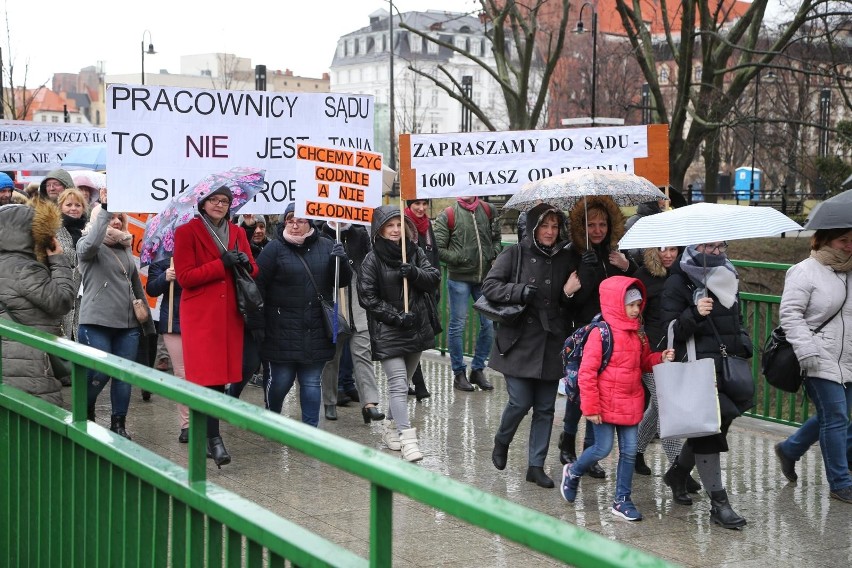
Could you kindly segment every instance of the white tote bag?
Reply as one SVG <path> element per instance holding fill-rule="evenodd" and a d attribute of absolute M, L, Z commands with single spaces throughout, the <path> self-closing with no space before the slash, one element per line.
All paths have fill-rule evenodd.
<path fill-rule="evenodd" d="M 713 358 L 697 359 L 694 338 L 690 337 L 687 343 L 687 362 L 664 362 L 653 367 L 659 414 L 659 429 L 661 438 L 687 438 L 698 437 L 720 433 L 721 417 L 716 385 L 715 364 Z M 668 327 L 668 349 L 673 348 L 673 330 L 674 320 Z"/>

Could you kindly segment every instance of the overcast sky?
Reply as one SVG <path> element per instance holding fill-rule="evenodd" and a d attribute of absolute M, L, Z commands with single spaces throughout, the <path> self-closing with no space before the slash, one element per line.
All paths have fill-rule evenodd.
<path fill-rule="evenodd" d="M 290 69 L 297 75 L 318 77 L 329 69 L 339 37 L 367 25 L 370 12 L 390 6 L 388 0 L 237 0 L 87 0 L 81 3 L 62 0 L 3 0 L 1 47 L 4 67 L 8 66 L 10 50 L 14 59 L 16 86 L 23 81 L 24 66 L 28 65 L 27 86 L 32 87 L 49 80 L 54 72 L 73 72 L 102 60 L 107 74 L 139 73 L 141 68 L 141 44 L 143 35 L 149 29 L 156 54 L 145 58 L 146 73 L 158 72 L 161 68 L 178 74 L 180 55 L 223 52 L 250 58 L 253 65 L 266 64 L 269 69 Z M 473 0 L 394 0 L 394 5 L 400 12 L 431 9 L 467 12 L 479 5 Z M 11 42 L 6 40 L 7 18 Z"/>
<path fill-rule="evenodd" d="M 329 69 L 338 37 L 367 25 L 370 12 L 390 6 L 387 0 L 93 0 L 78 2 L 66 0 L 3 0 L 2 32 L 9 30 L 9 39 L 4 32 L 0 41 L 5 68 L 12 54 L 16 85 L 21 86 L 27 65 L 26 85 L 32 87 L 48 82 L 54 72 L 79 72 L 82 67 L 102 63 L 107 74 L 139 73 L 141 69 L 141 41 L 152 42 L 157 54 L 145 58 L 146 73 L 155 73 L 162 69 L 178 74 L 180 55 L 224 52 L 251 59 L 252 65 L 265 64 L 270 69 L 290 69 L 297 75 L 318 77 Z M 393 0 L 400 12 L 431 9 L 461 12 L 477 11 L 477 0 Z M 780 0 L 769 0 L 776 6 Z"/>

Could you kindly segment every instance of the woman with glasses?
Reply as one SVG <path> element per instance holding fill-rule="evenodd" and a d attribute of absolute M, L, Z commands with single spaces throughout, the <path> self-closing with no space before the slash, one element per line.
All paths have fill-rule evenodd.
<path fill-rule="evenodd" d="M 725 345 L 728 354 L 750 359 L 752 352 L 751 341 L 743 328 L 738 295 L 738 273 L 726 256 L 727 243 L 720 241 L 695 245 L 687 247 L 678 263 L 673 264 L 663 290 L 661 320 L 667 322 L 674 320 L 674 332 L 676 360 L 683 360 L 686 354 L 686 341 L 694 337 L 697 358 L 711 358 L 715 359 L 717 376 L 721 376 L 721 358 L 720 343 Z M 721 433 L 712 435 L 687 439 L 664 478 L 664 482 L 671 488 L 675 502 L 684 505 L 692 505 L 692 499 L 688 496 L 687 484 L 692 467 L 697 467 L 700 479 L 711 500 L 710 518 L 713 522 L 725 528 L 736 529 L 746 525 L 746 520 L 732 509 L 722 479 L 720 453 L 728 451 L 727 432 L 734 418 L 753 405 L 753 400 L 733 400 L 721 390 L 718 395 L 721 412 Z"/>
<path fill-rule="evenodd" d="M 238 310 L 233 272 L 239 264 L 253 276 L 257 275 L 257 269 L 244 231 L 228 221 L 233 197 L 229 188 L 223 185 L 204 197 L 198 204 L 199 215 L 175 231 L 174 260 L 175 275 L 182 290 L 179 309 L 184 370 L 186 380 L 222 393 L 227 383 L 240 383 L 242 376 L 244 321 Z M 218 418 L 207 416 L 207 452 L 218 468 L 229 463 L 231 458 L 224 445 L 220 432 Z"/>
<path fill-rule="evenodd" d="M 818 229 L 812 237 L 810 257 L 790 268 L 787 272 L 780 307 L 780 323 L 806 377 L 804 381 L 805 390 L 816 409 L 816 415 L 809 418 L 791 437 L 776 445 L 775 450 L 785 477 L 792 482 L 796 482 L 795 462 L 818 440 L 822 454 L 831 497 L 852 504 L 852 424 L 849 417 L 852 412 L 852 299 L 852 229 L 847 228 Z M 822 326 L 818 333 L 813 330 Z"/>
<path fill-rule="evenodd" d="M 325 332 L 320 296 L 332 302 L 337 291 L 333 290 L 336 266 L 339 266 L 339 288 L 350 284 L 351 270 L 343 245 L 322 236 L 310 220 L 295 217 L 292 202 L 285 211 L 282 229 L 264 248 L 257 259 L 260 275 L 257 282 L 264 299 L 264 318 L 260 355 L 264 368 L 264 390 L 266 409 L 280 414 L 286 396 L 298 379 L 302 423 L 318 427 L 321 402 L 321 374 L 326 362 L 332 359 L 335 353 L 335 345 Z"/>

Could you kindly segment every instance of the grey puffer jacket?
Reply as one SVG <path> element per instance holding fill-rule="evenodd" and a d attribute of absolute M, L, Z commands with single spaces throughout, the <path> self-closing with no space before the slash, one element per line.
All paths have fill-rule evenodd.
<path fill-rule="evenodd" d="M 59 225 L 58 210 L 51 203 L 36 201 L 33 207 L 25 205 L 8 205 L 0 208 L 0 300 L 5 308 L 0 308 L 1 316 L 55 335 L 59 335 L 62 316 L 71 309 L 76 292 L 72 282 L 72 272 L 65 255 L 45 256 L 45 263 L 36 259 L 44 255 L 44 246 L 55 235 Z M 36 349 L 4 338 L 2 344 L 3 382 L 55 404 L 62 404 L 61 383 L 52 375 L 47 354 Z"/>
<path fill-rule="evenodd" d="M 780 307 L 780 324 L 785 331 L 787 339 L 800 361 L 811 356 L 817 356 L 819 360 L 817 369 L 811 376 L 844 384 L 852 383 L 852 279 L 849 272 L 836 272 L 813 258 L 809 258 L 791 267 L 787 272 Z M 835 317 L 816 334 L 812 332 L 836 313 Z"/>

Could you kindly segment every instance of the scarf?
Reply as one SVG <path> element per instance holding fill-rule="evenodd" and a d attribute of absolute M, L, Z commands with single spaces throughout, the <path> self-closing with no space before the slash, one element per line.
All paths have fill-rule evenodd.
<path fill-rule="evenodd" d="M 477 196 L 473 201 L 469 203 L 462 198 L 457 198 L 457 201 L 461 207 L 471 212 L 475 212 L 481 202 Z"/>
<path fill-rule="evenodd" d="M 429 220 L 428 216 L 424 215 L 421 217 L 417 217 L 409 207 L 406 207 L 404 211 L 406 217 L 411 220 L 414 224 L 416 228 L 418 233 L 423 236 L 428 238 Z"/>
<path fill-rule="evenodd" d="M 814 258 L 819 262 L 837 272 L 847 272 L 852 271 L 852 255 L 848 255 L 843 251 L 826 246 L 824 246 L 816 251 L 811 251 L 810 256 Z"/>
<path fill-rule="evenodd" d="M 204 223 L 216 246 L 220 253 L 224 253 L 228 247 L 229 239 L 229 223 L 226 218 L 223 218 L 219 225 L 215 225 L 209 217 L 205 213 L 201 213 L 201 218 Z"/>
<path fill-rule="evenodd" d="M 295 246 L 302 246 L 308 237 L 314 234 L 315 230 L 313 226 L 308 232 L 303 235 L 299 236 L 289 234 L 285 229 L 282 234 L 284 240 L 289 243 Z"/>
<path fill-rule="evenodd" d="M 725 308 L 731 308 L 736 301 L 736 296 L 738 289 L 738 272 L 723 253 L 719 255 L 706 254 L 698 252 L 695 245 L 687 247 L 681 258 L 680 267 L 696 288 L 692 298 L 696 303 L 700 299 L 707 296 L 707 290 L 713 293 Z"/>
<path fill-rule="evenodd" d="M 108 246 L 113 246 L 120 245 L 126 247 L 130 247 L 132 243 L 132 236 L 129 232 L 125 232 L 108 226 L 102 243 Z"/>
<path fill-rule="evenodd" d="M 392 268 L 398 268 L 402 263 L 402 250 L 399 242 L 386 239 L 380 236 L 376 236 L 374 243 L 374 251 L 385 264 Z M 417 251 L 418 245 L 409 239 L 405 239 L 406 245 L 406 256 L 408 263 L 412 262 L 413 258 Z"/>
<path fill-rule="evenodd" d="M 72 242 L 75 247 L 82 235 L 82 232 L 87 222 L 86 215 L 82 215 L 80 218 L 76 218 L 63 214 L 62 215 L 62 223 L 72 238 Z"/>

